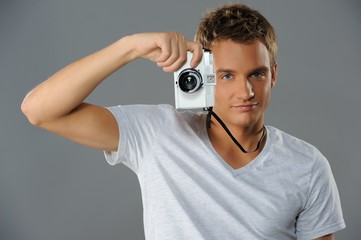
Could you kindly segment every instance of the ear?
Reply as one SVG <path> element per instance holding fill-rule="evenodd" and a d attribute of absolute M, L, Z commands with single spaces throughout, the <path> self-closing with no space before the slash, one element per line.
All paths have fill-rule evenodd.
<path fill-rule="evenodd" d="M 277 74 L 278 66 L 276 62 L 271 69 L 271 85 L 272 89 L 276 84 L 277 80 Z"/>

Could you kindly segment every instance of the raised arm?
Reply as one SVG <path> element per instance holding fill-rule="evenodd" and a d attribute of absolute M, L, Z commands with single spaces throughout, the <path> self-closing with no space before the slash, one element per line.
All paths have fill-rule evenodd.
<path fill-rule="evenodd" d="M 28 93 L 23 102 L 21 108 L 23 112 L 32 124 L 84 145 L 94 148 L 105 150 L 117 150 L 119 135 L 117 123 L 111 113 L 102 107 L 83 102 L 100 83 L 110 75 L 128 63 L 138 58 L 145 58 L 154 62 L 165 71 L 169 72 L 177 70 L 185 61 L 187 50 L 194 52 L 192 64 L 196 66 L 201 58 L 201 46 L 184 38 L 182 34 L 176 33 L 143 33 L 127 36 L 99 51 L 66 66 Z"/>

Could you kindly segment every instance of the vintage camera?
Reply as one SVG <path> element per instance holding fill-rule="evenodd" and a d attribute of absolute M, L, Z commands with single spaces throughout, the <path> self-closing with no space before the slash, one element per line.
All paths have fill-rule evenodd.
<path fill-rule="evenodd" d="M 201 108 L 206 109 L 213 106 L 214 102 L 214 88 L 216 83 L 216 79 L 213 68 L 213 57 L 210 51 L 204 49 L 202 60 L 200 64 L 195 68 L 190 68 L 190 61 L 192 57 L 192 53 L 188 52 L 187 55 L 187 61 L 178 71 L 174 73 L 175 101 L 175 107 L 178 109 L 196 109 Z"/>

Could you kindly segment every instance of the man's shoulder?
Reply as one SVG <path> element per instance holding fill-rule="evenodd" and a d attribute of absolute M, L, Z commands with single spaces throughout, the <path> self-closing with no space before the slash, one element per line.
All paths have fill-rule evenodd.
<path fill-rule="evenodd" d="M 116 118 L 120 118 L 120 119 L 129 117 L 130 118 L 150 118 L 148 117 L 155 118 L 163 118 L 167 116 L 167 115 L 171 115 L 176 113 L 176 111 L 173 106 L 166 104 L 150 105 L 152 104 L 130 104 L 128 105 L 118 105 L 107 107 L 106 108 L 115 115 Z"/>
<path fill-rule="evenodd" d="M 127 105 L 116 105 L 108 107 L 106 108 L 110 109 L 114 109 L 130 111 L 151 111 L 155 110 L 168 111 L 176 111 L 174 107 L 172 105 L 166 104 L 131 104 Z"/>
<path fill-rule="evenodd" d="M 120 105 L 108 107 L 106 108 L 110 111 L 115 115 L 117 119 L 145 119 L 159 121 L 167 122 L 169 124 L 178 124 L 181 122 L 190 124 L 199 123 L 204 117 L 205 113 L 188 110 L 180 110 L 169 104 L 132 104 L 128 105 Z"/>
<path fill-rule="evenodd" d="M 317 158 L 318 155 L 322 155 L 316 147 L 310 143 L 275 127 L 267 126 L 268 132 L 269 130 L 270 139 L 272 146 L 277 149 L 281 152 L 285 154 L 293 155 L 296 157 L 304 159 L 312 159 Z"/>

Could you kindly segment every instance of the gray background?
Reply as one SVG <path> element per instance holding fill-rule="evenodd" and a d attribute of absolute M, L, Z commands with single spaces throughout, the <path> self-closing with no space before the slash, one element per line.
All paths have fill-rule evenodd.
<path fill-rule="evenodd" d="M 135 176 L 129 169 L 120 165 L 112 167 L 106 163 L 101 152 L 83 147 L 31 126 L 20 112 L 21 101 L 28 91 L 60 68 L 115 41 L 122 36 L 135 32 L 152 31 L 180 31 L 191 39 L 202 12 L 209 7 L 217 6 L 220 1 L 212 0 L 184 0 L 180 1 L 158 0 L 147 1 L 133 0 L 124 1 L 118 0 L 67 0 L 59 1 L 37 0 L 0 0 L 0 104 L 1 108 L 0 141 L 0 240 L 121 239 L 143 239 L 142 210 L 139 186 Z M 360 203 L 361 165 L 360 126 L 361 119 L 360 96 L 361 49 L 359 45 L 361 34 L 360 2 L 356 0 L 282 1 L 278 0 L 266 1 L 244 1 L 262 12 L 277 29 L 279 41 L 279 76 L 266 117 L 267 124 L 276 126 L 317 146 L 329 160 L 340 192 L 347 228 L 336 235 L 338 239 L 360 239 L 361 216 Z M 151 63 L 140 60 L 126 66 L 123 70 L 114 74 L 89 97 L 88 101 L 106 106 L 121 104 L 148 103 L 174 103 L 172 75 L 163 72 Z"/>

